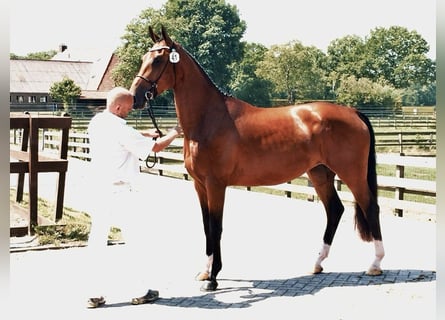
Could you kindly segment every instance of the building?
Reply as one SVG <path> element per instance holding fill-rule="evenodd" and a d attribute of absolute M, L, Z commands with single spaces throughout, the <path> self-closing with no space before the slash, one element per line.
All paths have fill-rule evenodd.
<path fill-rule="evenodd" d="M 49 94 L 49 89 L 55 82 L 59 82 L 65 77 L 71 79 L 80 87 L 82 91 L 81 95 L 76 102 L 76 105 L 91 106 L 105 105 L 106 93 L 116 85 L 111 78 L 111 71 L 117 62 L 117 56 L 112 53 L 105 57 L 96 59 L 92 61 L 88 61 L 76 59 L 70 52 L 66 45 L 61 45 L 57 54 L 50 60 L 10 60 L 10 107 L 11 111 L 18 111 L 38 109 L 57 109 L 58 105 L 51 98 Z"/>

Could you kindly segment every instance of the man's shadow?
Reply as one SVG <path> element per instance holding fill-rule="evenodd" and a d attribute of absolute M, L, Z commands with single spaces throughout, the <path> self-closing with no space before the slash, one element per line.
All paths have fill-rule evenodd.
<path fill-rule="evenodd" d="M 266 300 L 275 297 L 295 297 L 315 294 L 324 288 L 347 287 L 376 286 L 386 284 L 408 283 L 419 282 L 431 282 L 436 280 L 436 272 L 423 270 L 385 270 L 381 276 L 367 276 L 365 272 L 325 273 L 304 276 L 286 279 L 272 280 L 219 279 L 219 287 L 216 291 L 193 296 L 172 297 L 166 298 L 161 297 L 153 303 L 160 305 L 183 308 L 225 309 L 232 308 L 247 308 L 253 306 L 254 303 Z M 106 307 L 122 307 L 129 304 L 117 303 L 110 305 Z M 230 294 L 230 298 L 231 302 L 224 302 L 224 295 Z"/>

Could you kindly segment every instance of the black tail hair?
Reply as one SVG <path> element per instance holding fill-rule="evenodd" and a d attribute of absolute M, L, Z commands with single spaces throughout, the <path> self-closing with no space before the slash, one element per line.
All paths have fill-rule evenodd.
<path fill-rule="evenodd" d="M 365 241 L 372 241 L 373 239 L 372 233 L 369 224 L 368 219 L 378 219 L 379 209 L 377 203 L 377 179 L 376 164 L 375 141 L 375 136 L 373 128 L 371 123 L 368 117 L 357 110 L 357 114 L 360 118 L 366 125 L 368 128 L 370 136 L 370 145 L 368 157 L 368 164 L 367 179 L 368 185 L 375 202 L 371 201 L 369 211 L 369 213 L 376 216 L 372 216 L 366 217 L 363 211 L 357 203 L 355 205 L 355 224 L 359 231 L 361 238 Z"/>

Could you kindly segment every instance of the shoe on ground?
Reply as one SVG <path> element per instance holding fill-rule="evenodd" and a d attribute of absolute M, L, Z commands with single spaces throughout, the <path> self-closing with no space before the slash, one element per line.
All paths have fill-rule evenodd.
<path fill-rule="evenodd" d="M 96 308 L 101 306 L 105 304 L 106 301 L 105 300 L 103 296 L 99 297 L 89 298 L 87 304 L 87 308 Z"/>
<path fill-rule="evenodd" d="M 136 305 L 142 304 L 151 303 L 155 301 L 159 298 L 159 291 L 155 290 L 148 290 L 148 292 L 143 296 L 138 298 L 134 298 L 131 300 L 131 304 Z"/>

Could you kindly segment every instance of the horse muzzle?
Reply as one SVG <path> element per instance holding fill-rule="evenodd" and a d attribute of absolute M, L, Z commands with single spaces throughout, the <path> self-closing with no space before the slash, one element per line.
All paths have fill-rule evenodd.
<path fill-rule="evenodd" d="M 141 76 L 136 76 L 136 77 L 130 89 L 133 95 L 133 109 L 140 109 L 144 107 L 147 102 L 154 99 L 157 95 L 157 83 L 149 80 Z M 140 79 L 146 82 L 145 84 L 148 84 L 147 89 L 146 87 L 143 82 L 141 84 Z"/>
<path fill-rule="evenodd" d="M 133 109 L 137 110 L 138 109 L 142 109 L 144 105 L 144 103 L 138 102 L 138 101 L 135 95 L 133 95 Z"/>

